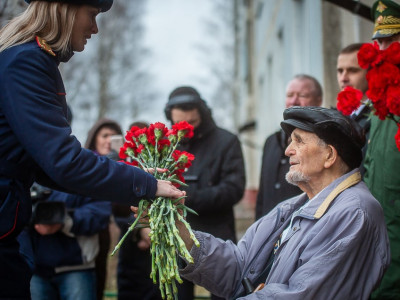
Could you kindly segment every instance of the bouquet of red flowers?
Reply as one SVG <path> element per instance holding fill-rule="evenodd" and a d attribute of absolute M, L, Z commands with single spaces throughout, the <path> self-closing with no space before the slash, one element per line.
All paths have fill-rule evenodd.
<path fill-rule="evenodd" d="M 155 284 L 157 281 L 156 277 L 158 272 L 159 286 L 163 299 L 177 299 L 177 290 L 176 281 L 182 283 L 178 270 L 177 255 L 182 255 L 189 263 L 194 261 L 184 244 L 175 225 L 176 218 L 185 224 L 195 245 L 200 246 L 189 225 L 184 218 L 188 212 L 197 214 L 179 201 L 183 198 L 175 199 L 159 197 L 153 200 L 140 200 L 138 208 L 137 218 L 117 245 L 112 253 L 112 255 L 119 249 L 127 236 L 135 227 L 150 227 L 152 270 L 150 276 Z M 127 163 L 146 170 L 153 169 L 155 178 L 170 181 L 176 186 L 185 185 L 182 174 L 191 164 L 195 156 L 187 152 L 175 150 L 182 138 L 191 138 L 193 134 L 193 126 L 184 121 L 173 125 L 170 130 L 162 123 L 155 123 L 146 128 L 132 127 L 125 136 L 126 141 L 120 151 L 119 155 L 121 159 L 130 159 Z M 158 172 L 159 169 L 166 169 L 166 172 Z"/>
<path fill-rule="evenodd" d="M 395 138 L 397 146 L 400 152 L 400 70 L 400 43 L 393 43 L 385 50 L 380 50 L 378 45 L 375 41 L 374 44 L 364 44 L 360 49 L 358 53 L 358 62 L 361 68 L 368 69 L 366 76 L 369 88 L 365 95 L 371 100 L 365 103 L 371 106 L 372 110 L 381 120 L 390 119 L 396 121 L 398 128 Z M 349 115 L 360 106 L 363 95 L 362 92 L 351 87 L 346 87 L 343 91 L 338 94 L 337 108 L 345 115 Z"/>

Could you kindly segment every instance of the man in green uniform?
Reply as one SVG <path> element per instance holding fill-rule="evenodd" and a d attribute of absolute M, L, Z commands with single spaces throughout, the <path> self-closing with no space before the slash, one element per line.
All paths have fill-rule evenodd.
<path fill-rule="evenodd" d="M 371 192 L 378 200 L 381 204 L 384 210 L 385 220 L 389 236 L 391 255 L 391 263 L 379 287 L 372 295 L 372 299 L 400 299 L 400 174 L 399 170 L 400 164 L 400 152 L 396 146 L 394 137 L 397 131 L 397 127 L 395 122 L 391 120 L 380 120 L 377 116 L 373 116 L 371 122 L 371 126 L 367 152 L 364 167 L 365 165 L 366 172 L 364 179 Z M 391 43 L 400 41 L 400 5 L 391 0 L 382 0 L 374 2 L 371 12 L 375 21 L 375 26 L 372 39 L 377 41 L 381 50 L 387 49 Z"/>

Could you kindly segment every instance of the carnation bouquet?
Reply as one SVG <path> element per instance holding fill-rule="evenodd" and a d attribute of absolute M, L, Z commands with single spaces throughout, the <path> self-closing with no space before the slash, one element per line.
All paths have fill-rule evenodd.
<path fill-rule="evenodd" d="M 378 45 L 375 41 L 374 44 L 364 44 L 360 49 L 358 53 L 358 62 L 361 68 L 368 70 L 366 76 L 369 88 L 365 95 L 370 99 L 365 104 L 370 106 L 374 114 L 378 116 L 381 120 L 390 119 L 396 122 L 398 130 L 395 136 L 396 145 L 400 152 L 400 59 L 400 43 L 393 43 L 385 50 L 380 50 Z M 343 91 L 338 94 L 337 108 L 345 115 L 349 115 L 360 106 L 363 93 L 360 91 L 351 87 L 346 87 Z"/>
<path fill-rule="evenodd" d="M 152 260 L 151 264 L 152 268 L 150 276 L 156 284 L 158 275 L 159 288 L 163 299 L 177 299 L 177 288 L 176 281 L 182 283 L 178 270 L 177 255 L 184 257 L 189 262 L 194 262 L 184 243 L 175 224 L 176 219 L 180 221 L 186 226 L 195 245 L 200 246 L 185 218 L 187 212 L 196 213 L 180 202 L 183 197 L 176 199 L 161 197 L 151 200 L 141 200 L 138 205 L 137 218 L 116 246 L 111 256 L 119 249 L 129 233 L 136 227 L 150 227 L 151 252 Z M 184 121 L 173 125 L 170 130 L 163 124 L 158 122 L 150 125 L 147 129 L 134 126 L 128 131 L 125 137 L 125 142 L 119 153 L 121 159 L 125 159 L 127 163 L 149 171 L 151 168 L 156 179 L 169 180 L 176 186 L 186 185 L 182 173 L 191 166 L 194 156 L 187 152 L 175 150 L 182 138 L 191 138 L 193 134 L 193 126 Z M 160 169 L 166 169 L 166 172 L 159 172 Z"/>

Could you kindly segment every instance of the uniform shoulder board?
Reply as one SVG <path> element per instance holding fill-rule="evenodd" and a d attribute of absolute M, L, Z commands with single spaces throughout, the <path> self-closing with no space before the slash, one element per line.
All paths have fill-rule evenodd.
<path fill-rule="evenodd" d="M 38 36 L 36 36 L 36 41 L 39 47 L 43 50 L 49 54 L 53 56 L 57 56 L 56 55 L 51 48 L 47 43 L 46 40 Z"/>

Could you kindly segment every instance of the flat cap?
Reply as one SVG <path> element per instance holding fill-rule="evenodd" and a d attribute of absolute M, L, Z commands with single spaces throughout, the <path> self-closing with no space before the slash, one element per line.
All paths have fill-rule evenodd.
<path fill-rule="evenodd" d="M 362 148 L 365 144 L 365 135 L 363 130 L 354 119 L 344 115 L 336 109 L 331 109 L 320 107 L 303 107 L 295 106 L 287 109 L 283 112 L 284 121 L 281 122 L 282 129 L 290 136 L 293 130 L 297 128 L 314 133 L 326 143 L 333 146 L 337 151 L 339 155 L 350 168 L 355 168 L 360 166 L 362 159 Z"/>
<path fill-rule="evenodd" d="M 400 33 L 400 5 L 393 1 L 389 0 L 380 0 L 375 2 L 371 8 L 371 14 L 375 22 L 374 27 L 373 35 L 372 39 L 385 38 L 390 37 L 396 34 Z"/>
<path fill-rule="evenodd" d="M 109 10 L 113 4 L 113 0 L 25 0 L 25 2 L 29 4 L 33 1 L 37 1 L 56 2 L 60 2 L 72 4 L 77 5 L 89 5 L 94 6 L 100 8 L 101 12 L 105 12 Z"/>

